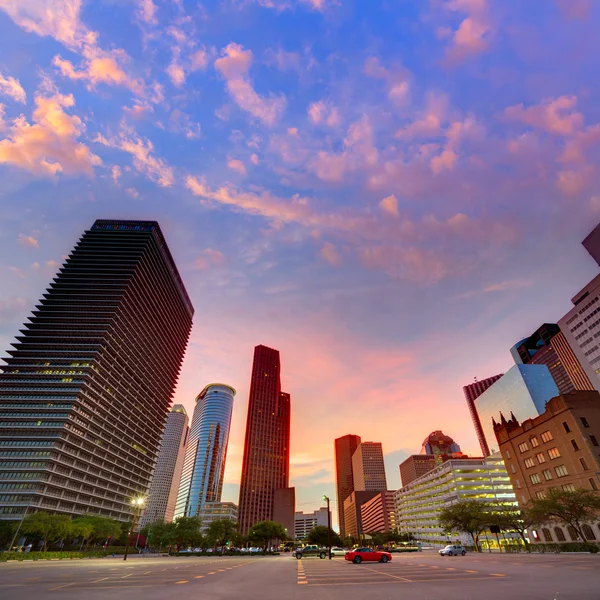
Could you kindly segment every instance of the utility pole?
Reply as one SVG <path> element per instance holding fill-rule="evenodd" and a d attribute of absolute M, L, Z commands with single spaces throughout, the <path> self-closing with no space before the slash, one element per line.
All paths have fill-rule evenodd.
<path fill-rule="evenodd" d="M 324 495 L 323 498 L 327 503 L 327 513 L 328 529 L 327 533 L 328 541 L 328 557 L 330 561 L 332 559 L 331 552 L 331 521 L 330 502 L 330 498 Z"/>
<path fill-rule="evenodd" d="M 8 550 L 11 551 L 24 520 L 27 515 L 28 511 L 29 505 L 27 505 L 24 513 L 19 523 L 17 530 L 16 530 L 9 547 Z"/>
<path fill-rule="evenodd" d="M 124 561 L 127 560 L 128 553 L 130 544 L 130 539 L 133 534 L 137 519 L 144 503 L 144 498 L 140 497 L 133 500 L 130 503 L 136 507 L 130 530 L 128 536 L 125 551 L 124 557 Z"/>

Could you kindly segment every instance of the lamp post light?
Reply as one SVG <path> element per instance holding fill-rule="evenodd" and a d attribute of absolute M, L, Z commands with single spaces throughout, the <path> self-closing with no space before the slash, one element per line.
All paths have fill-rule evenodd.
<path fill-rule="evenodd" d="M 145 501 L 144 497 L 139 497 L 132 500 L 131 504 L 135 506 L 135 511 L 130 530 L 128 536 L 124 556 L 124 561 L 127 560 L 128 553 L 130 544 L 130 539 L 133 533 L 136 523 L 136 521 L 142 508 Z"/>
<path fill-rule="evenodd" d="M 328 557 L 330 561 L 332 557 L 331 554 L 331 520 L 330 503 L 330 499 L 327 495 L 323 495 L 323 499 L 327 501 L 327 514 L 328 520 L 327 518 L 328 526 L 327 534 L 328 542 Z"/>

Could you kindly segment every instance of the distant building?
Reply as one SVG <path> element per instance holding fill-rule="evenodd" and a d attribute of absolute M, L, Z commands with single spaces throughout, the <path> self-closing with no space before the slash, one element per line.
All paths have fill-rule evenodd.
<path fill-rule="evenodd" d="M 467 458 L 456 460 L 451 459 L 436 466 L 432 471 L 403 487 L 394 494 L 397 526 L 400 532 L 410 533 L 420 542 L 437 545 L 445 545 L 449 540 L 447 532 L 440 527 L 438 520 L 439 513 L 444 508 L 463 500 L 474 499 L 479 501 L 513 506 L 517 505 L 511 482 L 501 456 L 482 458 Z M 467 534 L 460 534 L 461 542 L 467 546 L 474 543 Z M 459 533 L 453 532 L 452 539 Z"/>
<path fill-rule="evenodd" d="M 352 457 L 352 470 L 354 481 L 354 491 L 383 491 L 387 489 L 387 484 L 383 457 L 382 444 L 378 442 L 362 442 L 355 451 Z"/>
<path fill-rule="evenodd" d="M 572 298 L 573 308 L 558 321 L 558 325 L 592 385 L 596 390 L 600 389 L 600 275 L 598 275 L 577 294 Z"/>
<path fill-rule="evenodd" d="M 582 244 L 599 266 L 600 264 L 600 223 L 592 231 L 584 240 Z"/>
<path fill-rule="evenodd" d="M 224 384 L 217 383 L 207 385 L 197 397 L 189 435 L 188 447 L 186 451 L 183 470 L 176 503 L 175 517 L 185 516 L 190 517 L 198 516 L 206 502 L 221 502 L 221 497 L 229 435 L 235 392 L 234 388 Z"/>
<path fill-rule="evenodd" d="M 463 387 L 464 394 L 482 452 L 484 456 L 488 456 L 490 452 L 484 433 L 479 415 L 475 406 L 475 402 L 478 397 L 503 376 L 503 374 L 499 374 L 473 383 Z"/>
<path fill-rule="evenodd" d="M 419 454 L 410 456 L 400 464 L 400 473 L 402 485 L 404 486 L 432 470 L 437 464 L 435 455 L 431 454 Z"/>
<path fill-rule="evenodd" d="M 500 412 L 506 415 L 514 414 L 518 420 L 534 417 L 544 412 L 546 402 L 558 394 L 558 389 L 546 365 L 519 364 L 514 366 L 502 377 L 480 395 L 474 402 L 474 407 L 482 427 L 482 432 L 489 453 L 493 454 L 498 449 L 493 427 L 493 417 L 498 418 Z"/>
<path fill-rule="evenodd" d="M 364 533 L 379 532 L 389 532 L 396 529 L 396 520 L 394 500 L 394 491 L 383 491 L 364 503 L 360 506 L 362 527 Z"/>
<path fill-rule="evenodd" d="M 335 458 L 338 519 L 340 535 L 343 539 L 346 535 L 344 512 L 344 502 L 354 490 L 354 479 L 352 469 L 352 457 L 361 442 L 360 436 L 349 434 L 335 440 Z"/>
<path fill-rule="evenodd" d="M 326 507 L 322 507 L 310 513 L 299 512 L 295 512 L 295 527 L 294 531 L 295 539 L 304 540 L 313 528 L 319 526 L 328 527 L 328 512 Z"/>
<path fill-rule="evenodd" d="M 181 478 L 188 436 L 188 416 L 184 406 L 177 404 L 171 408 L 161 443 L 156 466 L 152 479 L 144 512 L 140 521 L 141 527 L 159 520 L 169 523 L 173 520 L 179 486 Z"/>
<path fill-rule="evenodd" d="M 275 489 L 273 495 L 273 503 L 272 520 L 283 525 L 286 530 L 288 537 L 293 538 L 295 530 L 295 487 L 283 488 Z"/>
<path fill-rule="evenodd" d="M 545 323 L 529 337 L 522 340 L 510 350 L 516 364 L 546 364 L 561 394 L 565 394 L 575 390 L 593 390 L 594 388 L 584 370 L 557 324 Z"/>
<path fill-rule="evenodd" d="M 236 504 L 231 502 L 206 502 L 200 510 L 197 515 L 201 523 L 201 531 L 205 532 L 213 521 L 218 520 L 229 520 L 237 524 L 238 518 L 238 508 Z"/>
<path fill-rule="evenodd" d="M 245 536 L 252 525 L 265 520 L 273 520 L 275 490 L 289 488 L 290 418 L 291 402 L 290 395 L 281 391 L 281 368 L 279 351 L 259 344 L 254 350 L 241 478 L 239 508 L 240 533 Z M 286 516 L 291 532 L 294 528 L 294 508 L 291 509 L 291 517 Z"/>
<path fill-rule="evenodd" d="M 508 420 L 503 416 L 495 427 L 495 434 L 519 503 L 523 507 L 533 498 L 543 498 L 550 487 L 574 491 L 580 488 L 598 491 L 600 484 L 597 476 L 600 471 L 600 394 L 595 391 L 578 391 L 552 398 L 541 415 L 519 422 L 515 417 Z M 549 539 L 546 541 L 565 541 L 562 539 Z"/>
<path fill-rule="evenodd" d="M 422 447 L 421 454 L 425 454 L 437 456 L 444 455 L 450 455 L 461 452 L 460 446 L 449 436 L 445 435 L 442 431 L 436 430 L 427 436 L 423 442 Z"/>
<path fill-rule="evenodd" d="M 351 536 L 357 541 L 367 532 L 363 529 L 361 507 L 367 501 L 378 495 L 379 491 L 353 491 L 344 502 L 345 536 Z"/>

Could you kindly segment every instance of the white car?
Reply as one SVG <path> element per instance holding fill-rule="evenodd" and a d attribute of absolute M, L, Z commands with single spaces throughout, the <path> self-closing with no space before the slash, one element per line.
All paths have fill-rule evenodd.
<path fill-rule="evenodd" d="M 338 547 L 332 547 L 331 550 L 331 555 L 334 556 L 345 556 L 345 555 L 347 551 L 342 548 Z"/>
<path fill-rule="evenodd" d="M 460 555 L 464 556 L 466 553 L 466 549 L 461 545 L 448 545 L 444 548 L 438 551 L 441 556 L 453 556 Z"/>

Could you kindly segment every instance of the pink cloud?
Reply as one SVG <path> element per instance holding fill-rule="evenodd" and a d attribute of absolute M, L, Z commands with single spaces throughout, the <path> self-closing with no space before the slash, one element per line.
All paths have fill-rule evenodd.
<path fill-rule="evenodd" d="M 547 99 L 540 104 L 525 108 L 523 104 L 507 107 L 504 112 L 505 116 L 510 120 L 520 122 L 530 126 L 555 135 L 565 136 L 570 135 L 579 130 L 583 125 L 583 114 L 574 111 L 578 99 L 574 96 L 562 96 L 555 99 Z"/>
<path fill-rule="evenodd" d="M 338 109 L 328 103 L 321 100 L 310 104 L 307 111 L 309 119 L 313 124 L 322 124 L 331 127 L 336 127 L 341 123 L 341 118 Z"/>
<path fill-rule="evenodd" d="M 332 243 L 325 243 L 319 252 L 320 256 L 328 263 L 333 266 L 338 266 L 341 264 L 342 260 L 340 255 Z"/>
<path fill-rule="evenodd" d="M 486 0 L 449 0 L 445 5 L 446 9 L 466 13 L 466 16 L 451 36 L 451 41 L 446 50 L 446 57 L 450 63 L 457 63 L 462 62 L 466 59 L 485 52 L 489 47 L 491 32 L 491 21 Z"/>
<path fill-rule="evenodd" d="M 576 170 L 566 170 L 558 172 L 556 182 L 557 188 L 566 196 L 578 196 L 588 187 L 595 172 L 595 168 L 591 166 L 587 166 Z"/>
<path fill-rule="evenodd" d="M 138 7 L 137 10 L 137 14 L 141 21 L 151 25 L 155 25 L 158 24 L 157 12 L 157 8 L 153 1 L 154 0 L 137 0 Z"/>
<path fill-rule="evenodd" d="M 379 203 L 379 207 L 385 212 L 395 217 L 399 216 L 398 205 L 398 201 L 395 195 L 391 195 L 386 197 L 382 199 Z"/>
<path fill-rule="evenodd" d="M 556 2 L 562 12 L 570 19 L 585 20 L 589 15 L 593 6 L 593 0 L 556 0 Z"/>
<path fill-rule="evenodd" d="M 4 77 L 0 72 L 0 94 L 7 96 L 18 102 L 25 104 L 26 102 L 26 95 L 25 91 L 18 80 L 12 76 Z"/>
<path fill-rule="evenodd" d="M 227 164 L 228 168 L 234 171 L 243 176 L 247 175 L 247 171 L 245 166 L 242 161 L 237 159 L 229 158 Z"/>
<path fill-rule="evenodd" d="M 388 98 L 396 104 L 402 105 L 407 102 L 410 90 L 409 77 L 408 71 L 401 67 L 393 69 L 388 69 L 382 65 L 379 57 L 370 57 L 365 61 L 364 71 L 366 75 L 372 78 L 384 80 L 387 85 Z"/>
<path fill-rule="evenodd" d="M 195 260 L 194 264 L 194 268 L 198 270 L 204 270 L 208 269 L 212 267 L 218 267 L 223 265 L 225 261 L 225 258 L 222 252 L 215 250 L 211 248 L 206 248 L 199 257 Z"/>
<path fill-rule="evenodd" d="M 35 248 L 39 248 L 39 244 L 38 240 L 34 237 L 32 236 L 28 236 L 21 233 L 19 233 L 18 238 L 18 243 L 24 246 L 27 246 Z"/>

